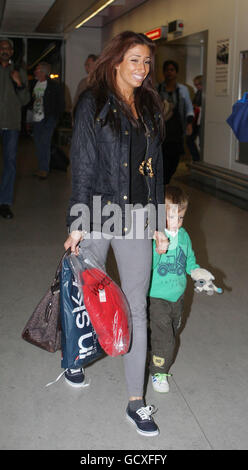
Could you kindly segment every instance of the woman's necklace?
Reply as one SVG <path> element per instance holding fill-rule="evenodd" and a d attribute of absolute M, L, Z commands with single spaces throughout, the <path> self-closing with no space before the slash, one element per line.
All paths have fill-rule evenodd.
<path fill-rule="evenodd" d="M 126 97 L 124 99 L 128 107 L 130 108 L 133 115 L 136 120 L 138 119 L 138 116 L 135 105 L 135 100 L 134 95 L 130 95 L 132 96 Z"/>

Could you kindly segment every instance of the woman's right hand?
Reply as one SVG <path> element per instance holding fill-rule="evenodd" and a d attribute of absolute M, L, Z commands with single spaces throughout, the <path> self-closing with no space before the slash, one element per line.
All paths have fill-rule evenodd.
<path fill-rule="evenodd" d="M 64 244 L 65 251 L 66 250 L 71 249 L 71 252 L 77 256 L 79 253 L 79 245 L 78 247 L 79 242 L 83 240 L 84 236 L 83 232 L 76 230 L 78 231 L 72 231 L 69 235 Z"/>

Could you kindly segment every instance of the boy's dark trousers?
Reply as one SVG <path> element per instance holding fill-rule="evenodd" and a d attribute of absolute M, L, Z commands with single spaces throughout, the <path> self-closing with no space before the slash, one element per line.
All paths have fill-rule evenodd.
<path fill-rule="evenodd" d="M 183 311 L 184 301 L 184 297 L 183 295 L 175 302 L 168 301 L 163 299 L 150 297 L 150 318 L 151 340 L 151 352 L 150 371 L 151 375 L 158 373 L 168 373 L 173 362 L 175 349 L 176 337 L 181 324 L 181 319 Z"/>

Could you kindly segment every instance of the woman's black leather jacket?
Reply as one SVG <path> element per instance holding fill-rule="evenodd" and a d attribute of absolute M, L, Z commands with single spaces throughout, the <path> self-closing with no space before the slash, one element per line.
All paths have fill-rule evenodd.
<path fill-rule="evenodd" d="M 95 99 L 89 89 L 82 95 L 78 104 L 72 140 L 71 151 L 72 190 L 67 217 L 67 224 L 71 230 L 101 230 L 102 226 L 111 216 L 111 211 L 115 203 L 120 207 L 121 229 L 119 229 L 119 235 L 127 233 L 129 229 L 130 218 L 124 216 L 131 213 L 124 207 L 129 204 L 130 184 L 130 147 L 131 125 L 129 121 L 118 109 L 114 96 L 110 96 L 100 112 L 96 117 L 96 110 Z M 145 176 L 149 187 L 149 198 L 147 202 L 156 206 L 164 203 L 163 168 L 161 145 L 161 140 L 158 134 L 155 135 L 151 122 L 148 117 L 142 116 L 147 130 L 147 158 L 152 158 L 153 177 Z M 120 123 L 120 134 L 115 133 L 106 120 L 110 108 Z M 89 224 L 89 214 L 81 208 L 86 206 L 89 210 L 90 218 Z M 107 209 L 108 215 L 102 215 Z M 93 199 L 94 195 L 99 197 Z"/>

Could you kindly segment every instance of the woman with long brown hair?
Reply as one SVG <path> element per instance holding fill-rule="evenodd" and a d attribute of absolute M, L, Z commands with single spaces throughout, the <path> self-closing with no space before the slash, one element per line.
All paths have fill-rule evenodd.
<path fill-rule="evenodd" d="M 74 131 L 71 150 L 72 193 L 69 205 L 68 218 L 70 233 L 65 243 L 65 247 L 78 255 L 78 243 L 89 247 L 103 265 L 105 263 L 110 243 L 114 251 L 122 287 L 130 306 L 133 328 L 131 346 L 128 353 L 124 355 L 125 374 L 129 399 L 126 415 L 129 420 L 136 425 L 137 431 L 143 435 L 154 436 L 160 432 L 151 415 L 155 410 L 150 406 L 145 406 L 144 397 L 144 380 L 147 346 L 147 327 L 146 298 L 150 280 L 152 254 L 151 229 L 157 241 L 157 250 L 161 253 L 167 250 L 167 240 L 158 226 L 152 228 L 147 203 L 157 210 L 158 204 L 164 204 L 164 194 L 161 143 L 161 136 L 163 125 L 161 118 L 160 99 L 152 84 L 154 65 L 154 43 L 144 35 L 129 31 L 125 31 L 112 39 L 98 59 L 94 70 L 89 79 L 89 87 L 80 97 L 76 111 Z M 84 369 L 74 370 L 65 371 L 66 380 L 72 385 L 79 386 L 84 382 Z M 95 198 L 101 198 L 101 218 L 95 208 Z M 118 215 L 113 218 L 109 215 L 113 213 Z"/>

